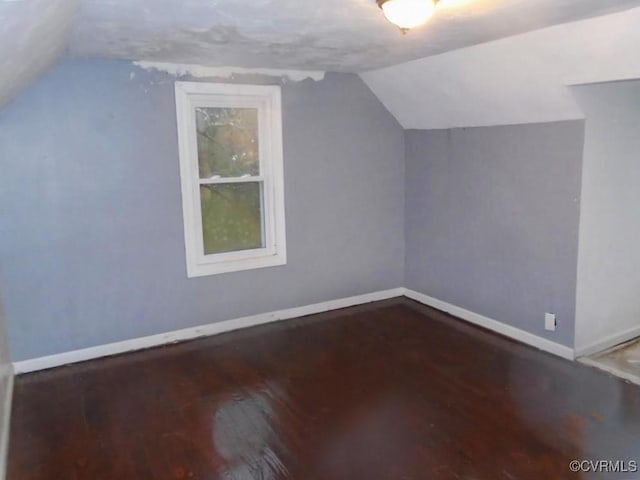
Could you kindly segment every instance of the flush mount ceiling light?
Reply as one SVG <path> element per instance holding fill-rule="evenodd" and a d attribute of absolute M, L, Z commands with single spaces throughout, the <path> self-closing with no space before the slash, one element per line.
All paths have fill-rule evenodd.
<path fill-rule="evenodd" d="M 425 23 L 430 19 L 434 12 L 438 0 L 377 0 L 378 6 L 382 9 L 385 16 L 389 21 L 399 27 L 403 34 L 409 30 Z"/>

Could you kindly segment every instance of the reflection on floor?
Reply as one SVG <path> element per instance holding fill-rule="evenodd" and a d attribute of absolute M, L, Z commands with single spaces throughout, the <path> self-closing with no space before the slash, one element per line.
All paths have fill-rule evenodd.
<path fill-rule="evenodd" d="M 633 341 L 613 348 L 603 353 L 594 355 L 583 360 L 583 363 L 599 368 L 632 382 L 640 385 L 640 338 Z"/>
<path fill-rule="evenodd" d="M 8 480 L 357 480 L 501 480 L 634 479 L 628 474 L 571 474 L 570 463 L 573 459 L 640 461 L 640 388 L 596 369 L 555 357 L 469 325 L 406 299 L 396 299 L 268 325 L 185 343 L 17 377 L 12 422 Z"/>

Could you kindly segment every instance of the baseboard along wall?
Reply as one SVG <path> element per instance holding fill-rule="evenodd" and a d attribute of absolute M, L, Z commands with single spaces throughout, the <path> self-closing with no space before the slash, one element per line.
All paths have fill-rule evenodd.
<path fill-rule="evenodd" d="M 366 294 L 271 312 L 203 325 L 150 336 L 143 337 L 42 357 L 15 362 L 14 367 L 16 374 L 22 374 L 119 354 L 130 352 L 203 337 L 215 335 L 250 327 L 324 312 L 401 296 L 405 293 L 403 287 Z"/>
<path fill-rule="evenodd" d="M 426 305 L 447 313 L 466 321 L 544 351 L 566 359 L 575 360 L 575 353 L 573 349 L 564 345 L 560 344 L 490 318 L 415 291 L 410 289 L 405 289 L 405 296 Z"/>
<path fill-rule="evenodd" d="M 584 357 L 603 352 L 619 345 L 623 344 L 636 338 L 640 337 L 640 327 L 635 327 L 619 333 L 618 333 L 584 346 L 576 346 L 576 357 Z"/>
<path fill-rule="evenodd" d="M 442 301 L 416 291 L 400 287 L 393 289 L 329 301 L 235 319 L 180 330 L 77 350 L 53 355 L 15 362 L 14 369 L 17 375 L 95 359 L 218 334 L 273 322 L 295 318 L 397 297 L 404 296 L 469 322 L 539 349 L 570 360 L 575 358 L 575 351 L 568 347 L 451 304 Z"/>

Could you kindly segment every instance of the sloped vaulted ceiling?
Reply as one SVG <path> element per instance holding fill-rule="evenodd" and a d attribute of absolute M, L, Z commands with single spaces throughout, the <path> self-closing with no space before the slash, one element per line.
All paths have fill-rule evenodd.
<path fill-rule="evenodd" d="M 66 48 L 67 38 L 80 0 L 0 0 L 0 108 L 23 88 L 55 62 Z"/>
<path fill-rule="evenodd" d="M 445 128 L 518 124 L 584 118 L 584 114 L 576 102 L 568 86 L 578 84 L 605 82 L 640 78 L 640 7 L 623 12 L 556 26 L 386 68 L 361 74 L 364 80 L 405 129 L 441 129 Z"/>
<path fill-rule="evenodd" d="M 362 72 L 439 54 L 442 59 L 458 53 L 442 53 L 550 26 L 624 10 L 640 5 L 640 0 L 440 0 L 437 14 L 427 25 L 404 36 L 384 19 L 374 0 L 195 0 L 0 0 L 0 107 L 65 52 L 70 55 L 231 67 Z M 405 107 L 389 103 L 388 96 L 397 94 L 382 84 L 395 76 L 414 77 L 414 85 L 407 89 L 405 97 L 426 87 L 442 93 L 444 89 L 460 88 L 454 94 L 466 99 L 484 84 L 458 78 L 467 74 L 482 75 L 475 71 L 463 70 L 450 82 L 433 83 L 428 71 L 411 67 L 407 70 L 391 70 L 365 76 L 374 90 L 399 118 L 408 119 Z M 483 60 L 480 54 L 474 58 L 477 69 L 482 70 Z M 404 121 L 405 125 L 431 125 L 427 122 Z M 520 70 L 516 62 L 512 70 Z"/>

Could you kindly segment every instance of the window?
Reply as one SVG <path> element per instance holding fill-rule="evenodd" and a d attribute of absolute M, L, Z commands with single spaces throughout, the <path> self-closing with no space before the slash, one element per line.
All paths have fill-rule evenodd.
<path fill-rule="evenodd" d="M 281 101 L 280 86 L 233 85 L 186 82 L 175 82 L 176 97 L 187 268 L 188 276 L 193 277 L 286 264 L 283 171 Z"/>

